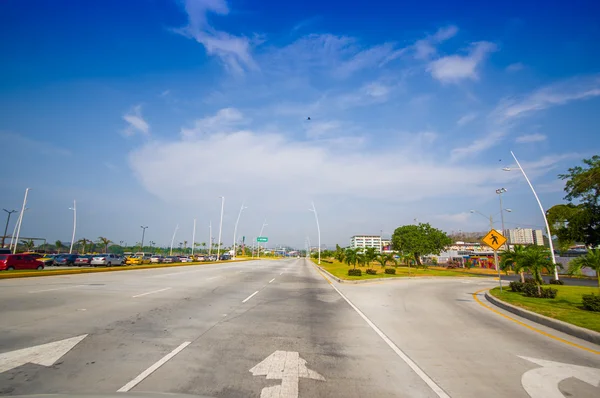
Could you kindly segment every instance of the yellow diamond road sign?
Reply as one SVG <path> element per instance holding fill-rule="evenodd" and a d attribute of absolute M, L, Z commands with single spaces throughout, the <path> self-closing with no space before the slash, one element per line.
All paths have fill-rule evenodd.
<path fill-rule="evenodd" d="M 486 245 L 490 246 L 493 250 L 497 250 L 503 245 L 504 245 L 507 240 L 504 236 L 497 231 L 495 230 L 490 230 L 482 240 Z"/>

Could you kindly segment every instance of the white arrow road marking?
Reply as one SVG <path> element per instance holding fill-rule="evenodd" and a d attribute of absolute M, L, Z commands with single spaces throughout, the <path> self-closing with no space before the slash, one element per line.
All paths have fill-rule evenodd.
<path fill-rule="evenodd" d="M 260 398 L 298 398 L 299 394 L 299 379 L 300 377 L 323 381 L 326 380 L 320 374 L 306 367 L 306 361 L 300 357 L 298 352 L 276 351 L 249 371 L 254 375 L 252 376 L 266 376 L 266 379 L 281 379 L 283 384 L 262 388 Z"/>
<path fill-rule="evenodd" d="M 559 391 L 558 384 L 563 380 L 572 377 L 574 377 L 593 386 L 600 386 L 600 369 L 551 361 L 521 356 L 518 357 L 542 366 L 541 368 L 532 369 L 524 373 L 521 380 L 523 387 L 532 398 L 564 398 L 564 395 Z"/>
<path fill-rule="evenodd" d="M 86 334 L 58 341 L 0 354 L 0 373 L 1 373 L 25 364 L 30 363 L 46 366 L 51 366 L 74 347 L 88 335 Z"/>

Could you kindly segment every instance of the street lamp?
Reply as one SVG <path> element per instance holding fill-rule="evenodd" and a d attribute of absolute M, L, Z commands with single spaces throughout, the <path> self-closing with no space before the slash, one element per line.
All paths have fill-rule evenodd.
<path fill-rule="evenodd" d="M 516 162 L 518 167 L 514 169 L 520 170 L 525 178 L 533 193 L 539 206 L 541 212 L 544 220 L 548 236 L 549 243 L 551 254 L 552 259 L 554 266 L 554 276 L 555 280 L 559 279 L 556 263 L 556 261 L 552 239 L 552 235 L 546 215 L 546 213 L 536 192 L 532 184 L 526 174 L 524 170 L 517 159 L 514 153 L 511 150 L 511 154 Z M 513 169 L 509 167 L 506 167 L 502 169 L 505 171 L 512 171 Z"/>
<path fill-rule="evenodd" d="M 9 244 L 9 249 L 12 250 L 14 243 L 16 246 L 16 242 L 14 240 L 16 235 L 17 229 L 19 225 L 18 220 L 17 221 L 15 224 L 11 237 L 10 246 Z M 27 206 L 24 210 L 24 211 L 28 211 L 29 209 Z M 19 215 L 20 217 L 20 214 Z"/>
<path fill-rule="evenodd" d="M 500 203 L 501 224 L 502 226 L 502 234 L 506 233 L 505 232 L 504 214 L 502 200 L 502 194 L 507 192 L 507 189 L 503 188 L 498 188 L 500 189 L 496 189 L 496 194 L 498 194 Z M 508 250 L 508 243 L 505 243 L 505 250 Z"/>
<path fill-rule="evenodd" d="M 75 238 L 76 228 L 77 213 L 76 210 L 76 202 L 74 199 L 74 204 L 72 208 L 69 208 L 69 210 L 73 210 L 73 229 L 71 242 L 70 247 L 69 254 L 72 254 L 73 247 Z"/>
<path fill-rule="evenodd" d="M 239 221 L 243 210 L 248 208 L 244 206 L 244 203 L 242 203 L 237 219 L 235 225 L 234 229 L 233 246 L 233 258 L 235 259 L 237 254 L 236 247 L 237 230 Z"/>
<path fill-rule="evenodd" d="M 192 244 L 192 248 L 191 252 L 192 258 L 194 255 L 195 240 L 196 228 L 196 219 L 194 219 L 193 222 L 193 227 Z"/>
<path fill-rule="evenodd" d="M 170 254 L 168 255 L 172 256 L 174 240 L 175 240 L 176 233 L 178 229 L 178 224 L 177 224 L 173 234 L 171 243 L 170 248 Z"/>
<path fill-rule="evenodd" d="M 154 247 L 155 243 L 154 241 L 150 241 L 151 249 L 152 254 L 154 254 Z"/>
<path fill-rule="evenodd" d="M 2 248 L 4 248 L 6 235 L 10 220 L 11 214 L 19 212 L 16 210 L 10 210 L 3 209 L 7 214 L 7 220 L 6 222 L 4 234 L 2 238 Z"/>
<path fill-rule="evenodd" d="M 142 236 L 140 248 L 140 251 L 143 251 L 144 244 L 145 230 L 149 227 L 147 226 L 140 226 L 140 229 L 141 227 L 143 231 Z"/>
<path fill-rule="evenodd" d="M 220 225 L 219 229 L 218 246 L 217 257 L 216 261 L 219 261 L 220 255 L 220 250 L 222 235 L 222 234 L 223 214 L 225 197 L 221 195 L 221 206 Z"/>
<path fill-rule="evenodd" d="M 312 209 L 308 209 L 314 213 L 317 226 L 318 234 L 318 263 L 320 266 L 321 260 L 321 238 L 319 222 L 317 212 L 313 201 L 312 204 Z"/>
<path fill-rule="evenodd" d="M 268 226 L 267 222 L 266 224 L 266 219 L 265 219 L 261 228 L 259 235 L 259 237 L 262 237 L 263 231 L 265 226 Z M 258 242 L 258 237 L 257 239 L 257 258 L 260 258 L 260 242 Z"/>
<path fill-rule="evenodd" d="M 18 244 L 18 240 L 20 233 L 23 217 L 25 210 L 25 209 L 27 202 L 28 193 L 30 189 L 31 188 L 26 188 L 25 194 L 23 202 L 21 211 L 19 216 L 18 225 L 16 233 L 16 237 L 14 246 L 13 250 L 13 254 L 16 254 L 16 252 Z"/>

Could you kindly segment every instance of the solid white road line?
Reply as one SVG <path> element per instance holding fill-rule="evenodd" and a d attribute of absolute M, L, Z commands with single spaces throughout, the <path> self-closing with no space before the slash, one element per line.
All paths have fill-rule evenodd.
<path fill-rule="evenodd" d="M 246 303 L 249 300 L 254 296 L 260 292 L 258 291 L 255 292 L 242 301 L 242 303 Z"/>
<path fill-rule="evenodd" d="M 192 342 L 184 342 L 179 346 L 171 352 L 154 364 L 139 375 L 131 381 L 116 391 L 118 392 L 127 392 L 130 390 L 150 375 L 164 364 L 171 359 L 189 345 Z"/>
<path fill-rule="evenodd" d="M 450 396 L 439 386 L 409 357 L 393 342 L 362 312 L 339 290 L 331 283 L 332 288 L 363 318 L 366 322 L 388 345 L 434 392 L 439 398 L 450 398 Z"/>
<path fill-rule="evenodd" d="M 280 277 L 283 273 L 282 271 L 280 274 Z"/>
<path fill-rule="evenodd" d="M 212 280 L 220 277 L 218 276 L 214 276 L 216 277 L 207 278 L 207 280 Z"/>
<path fill-rule="evenodd" d="M 62 290 L 80 287 L 87 286 L 85 285 L 71 285 L 73 286 L 68 286 L 64 287 L 47 289 L 34 291 L 30 291 L 27 293 L 38 293 L 52 291 Z"/>
<path fill-rule="evenodd" d="M 157 293 L 171 289 L 171 287 L 167 287 L 167 288 L 157 290 L 140 294 L 132 296 L 132 298 L 135 298 L 144 296 L 152 294 Z"/>
<path fill-rule="evenodd" d="M 274 280 L 275 282 L 275 278 L 273 278 L 273 279 L 269 281 L 269 284 L 273 282 Z"/>

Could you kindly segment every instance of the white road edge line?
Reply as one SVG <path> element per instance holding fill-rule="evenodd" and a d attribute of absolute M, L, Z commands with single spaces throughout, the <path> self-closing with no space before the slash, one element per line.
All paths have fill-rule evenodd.
<path fill-rule="evenodd" d="M 179 346 L 172 351 L 157 362 L 151 366 L 128 383 L 116 391 L 118 392 L 127 392 L 130 390 L 150 375 L 164 364 L 171 359 L 189 345 L 192 342 L 184 342 Z"/>
<path fill-rule="evenodd" d="M 132 296 L 132 298 L 135 298 L 144 296 L 152 294 L 157 293 L 171 289 L 171 287 L 167 287 L 167 288 L 157 290 L 140 294 Z"/>
<path fill-rule="evenodd" d="M 388 345 L 433 391 L 439 398 L 450 398 L 450 396 L 439 386 L 409 357 L 397 346 L 363 313 L 339 290 L 331 283 L 332 288 L 364 319 L 367 323 Z"/>
<path fill-rule="evenodd" d="M 255 291 L 255 292 L 242 301 L 242 303 L 246 303 L 249 300 L 254 296 L 259 293 L 259 291 Z"/>
<path fill-rule="evenodd" d="M 275 278 L 274 278 L 270 280 L 269 283 L 269 284 L 273 282 L 274 280 L 275 282 Z"/>
<path fill-rule="evenodd" d="M 73 286 L 68 286 L 64 287 L 47 289 L 42 290 L 30 291 L 27 293 L 38 293 L 51 291 L 62 290 L 80 287 L 87 286 L 85 285 L 71 285 Z"/>

